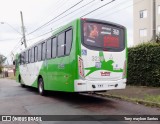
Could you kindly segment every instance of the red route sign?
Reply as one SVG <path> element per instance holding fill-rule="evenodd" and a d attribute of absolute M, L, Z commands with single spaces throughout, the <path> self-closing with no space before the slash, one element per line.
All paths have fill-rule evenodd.
<path fill-rule="evenodd" d="M 106 35 L 108 36 L 104 36 L 104 47 L 114 47 L 118 48 L 119 46 L 119 38 L 111 35 Z"/>

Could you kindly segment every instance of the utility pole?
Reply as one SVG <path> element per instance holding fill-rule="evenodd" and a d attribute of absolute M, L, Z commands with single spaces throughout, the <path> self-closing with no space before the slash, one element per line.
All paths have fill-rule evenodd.
<path fill-rule="evenodd" d="M 156 38 L 156 0 L 153 0 L 153 39 L 155 42 Z"/>
<path fill-rule="evenodd" d="M 23 21 L 23 18 L 22 11 L 20 11 L 21 16 L 22 28 L 23 41 L 25 48 L 27 48 L 26 40 L 25 33 L 25 29 Z"/>

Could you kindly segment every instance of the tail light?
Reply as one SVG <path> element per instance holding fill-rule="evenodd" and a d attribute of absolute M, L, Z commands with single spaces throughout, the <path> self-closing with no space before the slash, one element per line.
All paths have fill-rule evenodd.
<path fill-rule="evenodd" d="M 78 64 L 79 74 L 83 79 L 84 77 L 84 72 L 83 61 L 81 57 L 78 57 Z"/>
<path fill-rule="evenodd" d="M 81 18 L 81 20 L 86 21 L 88 19 L 84 18 Z"/>
<path fill-rule="evenodd" d="M 123 76 L 122 77 L 123 79 L 127 77 L 127 64 L 125 59 L 123 70 Z"/>

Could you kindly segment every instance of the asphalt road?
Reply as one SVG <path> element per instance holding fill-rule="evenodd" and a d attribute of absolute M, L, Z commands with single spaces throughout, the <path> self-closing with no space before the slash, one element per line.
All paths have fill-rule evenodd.
<path fill-rule="evenodd" d="M 31 88 L 29 87 L 23 88 L 17 83 L 13 80 L 5 79 L 0 79 L 0 115 L 160 115 L 160 109 L 156 108 L 146 107 L 142 105 L 132 103 L 115 99 L 101 97 L 92 95 L 80 94 L 70 94 L 64 93 L 50 92 L 49 91 L 47 96 L 40 96 L 38 93 L 37 89 Z M 33 122 L 30 124 L 43 123 L 47 123 L 51 124 L 54 123 L 59 124 L 64 123 L 71 124 L 76 122 L 68 122 L 70 121 L 64 122 L 56 121 L 54 122 Z M 84 123 L 101 124 L 107 123 L 108 122 L 102 121 L 93 121 L 95 122 L 93 122 L 89 121 Z M 115 122 L 117 121 L 111 123 L 125 124 L 132 123 L 138 123 L 136 122 Z M 138 122 L 141 123 L 149 124 L 152 122 Z M 78 121 L 78 123 L 80 124 L 85 122 Z M 16 124 L 18 123 L 21 124 L 21 122 L 12 122 Z M 159 122 L 153 122 L 151 123 L 155 123 L 159 124 Z M 0 122 L 0 123 L 4 123 L 5 122 Z"/>

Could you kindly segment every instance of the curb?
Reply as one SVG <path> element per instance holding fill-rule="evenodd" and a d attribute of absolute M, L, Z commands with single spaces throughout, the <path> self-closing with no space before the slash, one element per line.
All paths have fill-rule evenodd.
<path fill-rule="evenodd" d="M 160 104 L 158 103 L 146 101 L 141 99 L 137 99 L 125 97 L 116 95 L 109 94 L 97 93 L 95 94 L 99 96 L 113 98 L 126 101 L 131 102 L 138 104 L 142 104 L 143 105 L 152 107 L 156 107 L 160 108 Z"/>

